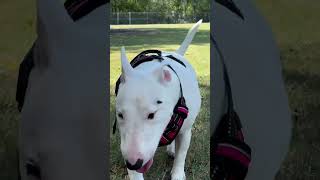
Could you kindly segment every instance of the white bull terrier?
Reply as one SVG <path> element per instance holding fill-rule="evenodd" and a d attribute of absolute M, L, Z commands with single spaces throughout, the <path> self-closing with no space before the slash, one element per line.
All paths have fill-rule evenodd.
<path fill-rule="evenodd" d="M 171 144 L 167 146 L 167 152 L 175 157 L 171 174 L 171 180 L 182 180 L 186 178 L 184 169 L 187 152 L 190 144 L 192 126 L 200 110 L 201 102 L 200 92 L 195 71 L 184 56 L 187 49 L 203 20 L 199 20 L 189 31 L 185 39 L 179 49 L 175 52 L 163 52 L 162 55 L 171 55 L 185 64 L 185 67 L 169 58 L 163 56 L 163 61 L 152 61 L 143 63 L 135 68 L 131 66 L 126 56 L 124 47 L 122 47 L 121 52 L 122 74 L 119 89 L 116 100 L 116 114 L 120 132 L 121 140 L 121 151 L 127 165 L 129 176 L 131 180 L 143 180 L 143 174 L 150 168 L 161 137 L 172 116 L 174 108 L 180 96 L 180 84 L 189 111 L 188 115 L 176 138 Z"/>

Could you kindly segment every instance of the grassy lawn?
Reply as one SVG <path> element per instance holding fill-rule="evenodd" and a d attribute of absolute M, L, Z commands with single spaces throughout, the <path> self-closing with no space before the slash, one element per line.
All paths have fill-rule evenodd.
<path fill-rule="evenodd" d="M 21 60 L 31 45 L 35 37 L 35 1 L 0 0 L 0 10 L 1 14 L 0 19 L 0 180 L 17 180 L 17 156 L 16 152 L 19 115 L 16 107 L 15 98 L 15 90 L 18 66 Z"/>
<path fill-rule="evenodd" d="M 282 0 L 255 0 L 259 8 L 266 18 L 273 30 L 279 47 L 281 52 L 281 59 L 283 67 L 283 71 L 291 108 L 294 112 L 293 119 L 293 133 L 290 150 L 280 172 L 278 173 L 277 180 L 316 180 L 320 179 L 320 123 L 320 53 L 320 24 L 318 23 L 320 16 L 319 10 L 320 8 L 320 1 Z"/>
<path fill-rule="evenodd" d="M 186 57 L 196 70 L 200 84 L 202 99 L 202 108 L 193 128 L 193 135 L 191 144 L 187 158 L 186 167 L 186 174 L 189 179 L 209 179 L 209 135 L 209 112 L 210 64 L 210 57 L 209 24 L 202 24 L 193 42 L 186 53 Z M 170 25 L 147 25 L 117 26 L 112 26 L 111 40 L 110 71 L 111 117 L 111 124 L 114 119 L 114 103 L 115 99 L 114 92 L 114 86 L 117 79 L 121 72 L 120 59 L 120 47 L 125 45 L 127 52 L 128 58 L 131 59 L 140 52 L 147 49 L 157 49 L 165 51 L 173 51 L 177 49 L 185 37 L 192 24 L 187 24 L 179 25 L 174 24 Z M 170 175 L 170 171 L 172 167 L 173 160 L 169 158 L 165 152 L 165 146 L 158 149 L 155 157 L 153 166 L 145 176 L 146 179 L 167 179 Z M 111 153 L 110 155 L 111 167 L 110 171 L 111 179 L 124 179 L 127 174 L 123 159 L 120 152 L 120 138 L 117 132 L 115 136 L 111 134 Z"/>

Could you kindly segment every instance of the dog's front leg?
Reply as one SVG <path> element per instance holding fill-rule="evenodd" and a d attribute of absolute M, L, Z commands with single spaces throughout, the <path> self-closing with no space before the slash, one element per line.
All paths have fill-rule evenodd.
<path fill-rule="evenodd" d="M 143 175 L 142 173 L 139 173 L 133 170 L 126 169 L 128 170 L 129 179 L 132 180 L 144 180 Z"/>
<path fill-rule="evenodd" d="M 183 133 L 178 135 L 176 138 L 175 151 L 175 157 L 173 167 L 171 173 L 171 179 L 174 180 L 186 180 L 184 168 L 187 152 L 190 144 L 191 136 L 191 128 Z"/>
<path fill-rule="evenodd" d="M 175 139 L 171 144 L 167 146 L 167 150 L 166 150 L 168 155 L 170 156 L 168 157 L 174 158 L 175 156 Z"/>

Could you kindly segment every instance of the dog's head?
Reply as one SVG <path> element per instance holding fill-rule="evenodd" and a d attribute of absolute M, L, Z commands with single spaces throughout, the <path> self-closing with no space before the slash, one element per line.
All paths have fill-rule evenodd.
<path fill-rule="evenodd" d="M 124 48 L 122 48 L 121 52 L 122 74 L 120 78 L 121 83 L 119 89 L 116 99 L 116 113 L 121 139 L 121 151 L 129 169 L 140 171 L 142 172 L 150 168 L 154 154 L 158 146 L 160 138 L 172 115 L 174 107 L 179 97 L 179 87 L 171 70 L 166 66 L 159 66 L 142 72 L 132 68 L 127 59 Z"/>

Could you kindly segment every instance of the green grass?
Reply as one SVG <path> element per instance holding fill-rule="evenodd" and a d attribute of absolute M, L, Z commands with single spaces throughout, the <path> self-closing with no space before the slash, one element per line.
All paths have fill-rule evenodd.
<path fill-rule="evenodd" d="M 258 7 L 266 18 L 272 28 L 281 52 L 281 60 L 283 67 L 283 71 L 291 108 L 294 113 L 293 118 L 293 132 L 290 149 L 286 159 L 282 167 L 277 176 L 277 180 L 313 180 L 320 179 L 320 123 L 319 119 L 320 115 L 320 31 L 319 17 L 320 1 L 304 0 L 256 0 Z"/>
<path fill-rule="evenodd" d="M 192 44 L 187 51 L 186 56 L 195 69 L 197 73 L 200 85 L 200 89 L 202 97 L 202 108 L 192 130 L 193 136 L 186 163 L 186 174 L 189 179 L 209 179 L 209 135 L 209 113 L 210 65 L 210 57 L 209 24 L 202 24 Z M 120 73 L 121 68 L 120 63 L 120 50 L 121 46 L 125 46 L 127 51 L 128 58 L 131 59 L 140 52 L 147 49 L 159 49 L 165 51 L 173 51 L 177 49 L 185 37 L 192 24 L 187 24 L 179 25 L 174 24 L 170 25 L 143 25 L 121 26 L 112 26 L 113 32 L 122 29 L 128 29 L 130 33 L 111 33 L 110 73 L 111 115 L 111 120 L 114 120 L 114 103 L 115 99 L 114 92 L 114 85 Z M 157 152 L 154 161 L 154 163 L 149 172 L 145 175 L 145 179 L 167 179 L 170 175 L 170 171 L 172 167 L 173 161 L 169 158 L 165 152 L 165 147 L 160 147 Z M 118 132 L 115 136 L 111 134 L 111 152 L 110 156 L 111 164 L 110 174 L 112 179 L 124 179 L 127 174 L 123 159 L 120 152 L 120 138 Z"/>
<path fill-rule="evenodd" d="M 21 60 L 30 47 L 35 37 L 35 5 L 34 1 L 0 0 L 0 10 L 1 14 L 0 19 L 0 180 L 17 180 L 17 138 L 19 115 L 15 101 L 15 91 L 18 66 Z"/>

